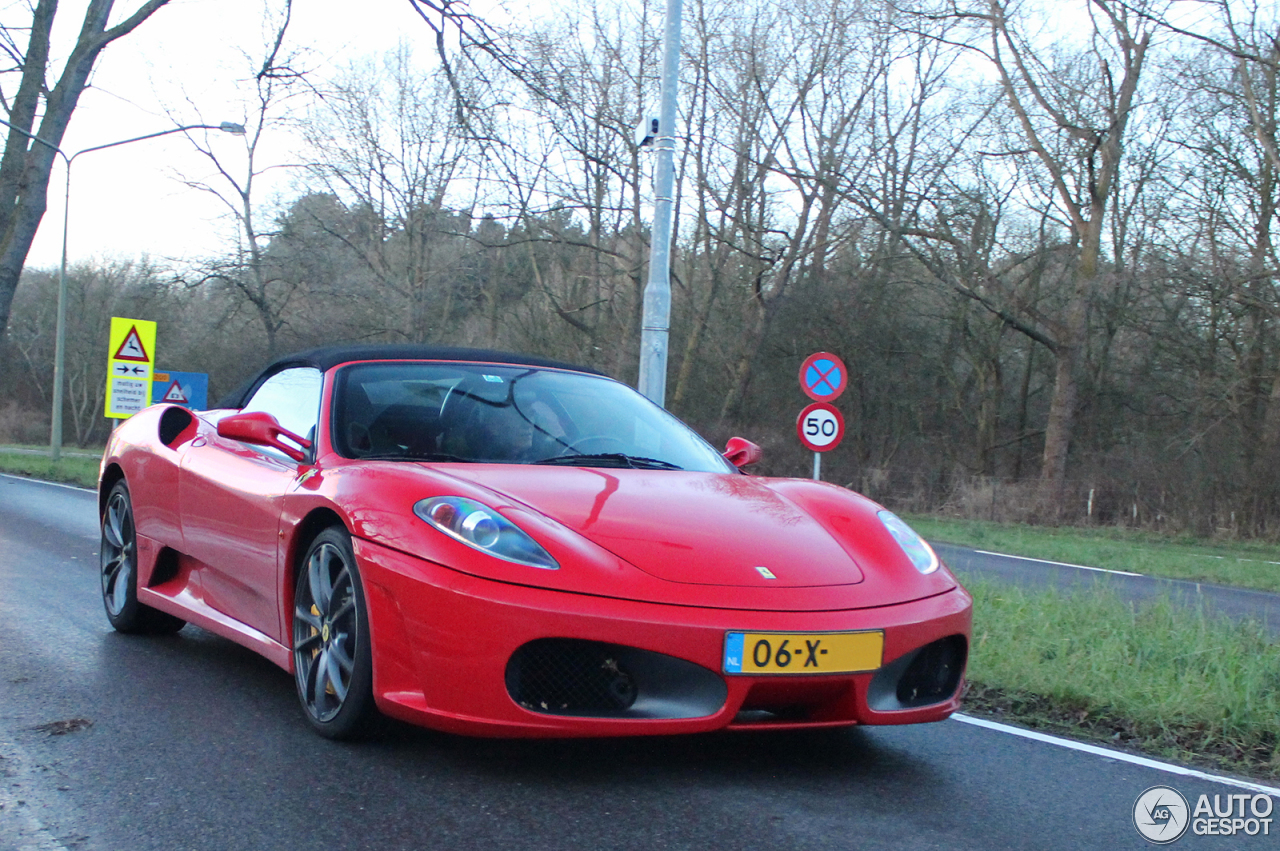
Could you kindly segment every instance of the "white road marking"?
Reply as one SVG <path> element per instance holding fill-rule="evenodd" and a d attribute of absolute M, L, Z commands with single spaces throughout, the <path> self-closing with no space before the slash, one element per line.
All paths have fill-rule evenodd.
<path fill-rule="evenodd" d="M 1213 774 L 1198 770 L 1106 748 L 1062 738 L 954 712 L 951 718 L 960 722 L 1053 745 L 1170 773 L 1231 786 L 1273 796 L 1280 797 L 1280 789 L 1249 781 Z"/>
<path fill-rule="evenodd" d="M 973 550 L 977 553 L 1011 559 L 1034 562 L 1085 570 L 1128 576 L 1143 576 L 1143 574 L 1125 571 L 1088 566 L 1049 560 L 1007 554 L 981 550 Z"/>

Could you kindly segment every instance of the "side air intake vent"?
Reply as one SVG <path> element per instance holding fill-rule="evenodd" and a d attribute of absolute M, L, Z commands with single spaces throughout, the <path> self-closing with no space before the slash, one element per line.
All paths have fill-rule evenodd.
<path fill-rule="evenodd" d="M 868 691 L 868 703 L 874 710 L 883 711 L 916 708 L 944 702 L 955 694 L 964 671 L 967 658 L 967 642 L 963 636 L 953 635 L 933 642 L 901 657 L 878 671 L 872 681 Z"/>

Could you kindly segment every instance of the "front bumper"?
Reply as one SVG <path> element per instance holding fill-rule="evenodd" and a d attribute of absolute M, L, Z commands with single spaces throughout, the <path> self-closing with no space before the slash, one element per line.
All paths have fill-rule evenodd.
<path fill-rule="evenodd" d="M 468 735 L 546 737 L 656 735 L 731 729 L 779 729 L 866 724 L 907 724 L 942 720 L 958 708 L 971 623 L 971 597 L 961 588 L 909 603 L 875 608 L 819 612 L 739 611 L 657 604 L 574 594 L 491 581 L 464 574 L 358 538 L 355 543 L 370 614 L 376 704 L 386 715 L 421 725 Z M 725 636 L 728 631 L 823 632 L 883 630 L 885 662 L 877 673 L 792 676 L 726 675 L 722 671 Z M 594 648 L 607 668 L 632 668 L 628 676 L 601 682 L 618 699 L 616 712 L 605 705 L 564 710 L 520 691 L 520 665 L 532 646 L 545 654 L 565 646 L 572 661 L 580 648 Z M 921 706 L 915 681 L 941 651 L 959 669 L 945 679 L 945 696 Z M 923 680 L 943 681 L 926 670 Z"/>

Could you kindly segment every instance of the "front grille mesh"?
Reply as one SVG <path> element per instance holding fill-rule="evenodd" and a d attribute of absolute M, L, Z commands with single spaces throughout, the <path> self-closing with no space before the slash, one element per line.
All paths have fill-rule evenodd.
<path fill-rule="evenodd" d="M 615 714 L 627 710 L 636 701 L 637 689 L 633 676 L 619 663 L 619 648 L 608 644 L 572 639 L 541 639 L 522 646 L 513 656 L 507 669 L 507 687 L 512 697 L 519 705 L 536 712 L 569 715 Z"/>

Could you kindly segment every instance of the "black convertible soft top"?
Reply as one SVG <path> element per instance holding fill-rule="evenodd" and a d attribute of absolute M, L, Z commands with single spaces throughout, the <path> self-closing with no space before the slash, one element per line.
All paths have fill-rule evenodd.
<path fill-rule="evenodd" d="M 343 363 L 367 360 L 422 360 L 479 362 L 562 369 L 600 375 L 596 370 L 536 356 L 484 349 L 433 346 L 417 344 L 342 344 L 315 348 L 279 357 L 218 402 L 217 408 L 241 408 L 260 384 L 272 375 L 286 368 L 308 366 L 324 371 Z"/>

